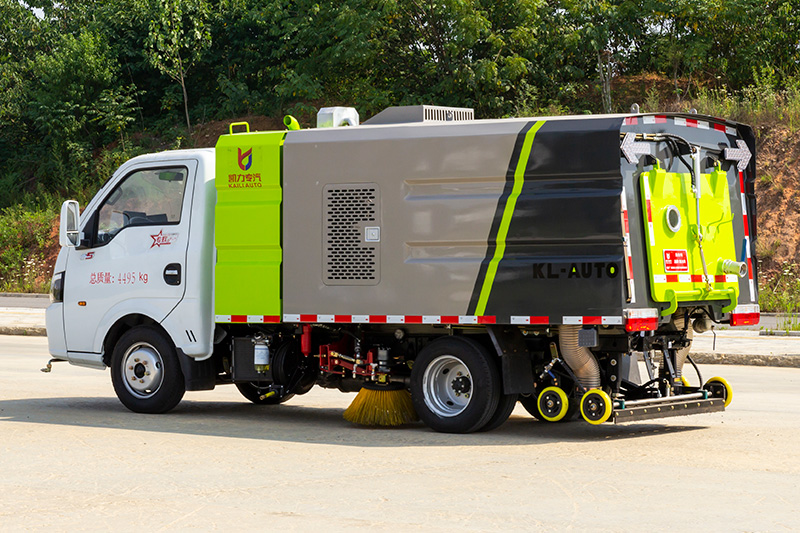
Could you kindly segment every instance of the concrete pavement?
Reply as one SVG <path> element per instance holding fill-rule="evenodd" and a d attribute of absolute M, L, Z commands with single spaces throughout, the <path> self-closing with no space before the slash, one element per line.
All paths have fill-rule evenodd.
<path fill-rule="evenodd" d="M 754 365 L 759 366 L 800 367 L 800 336 L 780 335 L 764 335 L 769 331 L 753 328 L 747 329 L 723 327 L 717 330 L 699 335 L 695 335 L 692 352 L 693 359 L 699 363 Z M 7 335 L 46 336 L 44 307 L 50 302 L 45 295 L 27 295 L 15 296 L 7 294 L 0 294 L 0 334 Z M 773 327 L 776 320 L 775 316 L 765 315 L 762 319 L 765 328 Z"/>

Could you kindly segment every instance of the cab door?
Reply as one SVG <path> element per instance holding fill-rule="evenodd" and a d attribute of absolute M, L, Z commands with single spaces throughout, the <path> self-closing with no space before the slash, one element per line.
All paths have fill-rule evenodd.
<path fill-rule="evenodd" d="M 194 160 L 142 164 L 129 170 L 86 217 L 80 248 L 70 248 L 64 283 L 64 322 L 68 352 L 102 353 L 102 336 L 120 317 L 132 314 L 143 314 L 158 322 L 162 321 L 184 296 L 185 288 L 184 280 L 192 201 L 197 164 Z"/>

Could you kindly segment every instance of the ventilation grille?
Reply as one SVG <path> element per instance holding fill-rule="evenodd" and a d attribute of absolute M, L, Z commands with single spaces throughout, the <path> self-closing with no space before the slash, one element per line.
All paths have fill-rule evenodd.
<path fill-rule="evenodd" d="M 377 184 L 368 184 L 340 184 L 326 186 L 324 190 L 323 265 L 323 279 L 327 285 L 376 285 L 380 278 L 379 262 L 380 242 L 365 242 L 366 228 L 380 227 L 379 196 Z"/>
<path fill-rule="evenodd" d="M 419 105 L 415 106 L 405 106 L 391 107 L 384 110 L 363 123 L 368 125 L 385 124 L 444 122 L 474 120 L 474 110 L 470 108 L 459 108 L 439 106 Z"/>
<path fill-rule="evenodd" d="M 435 106 L 424 106 L 424 121 L 455 121 L 474 120 L 474 111 L 471 109 L 455 108 L 451 108 Z"/>

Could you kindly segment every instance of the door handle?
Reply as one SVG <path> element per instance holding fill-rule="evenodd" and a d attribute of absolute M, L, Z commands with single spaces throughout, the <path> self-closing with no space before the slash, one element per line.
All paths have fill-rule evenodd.
<path fill-rule="evenodd" d="M 181 265 L 178 263 L 173 263 L 167 265 L 164 270 L 163 275 L 165 282 L 169 285 L 175 286 L 180 285 L 181 281 Z"/>

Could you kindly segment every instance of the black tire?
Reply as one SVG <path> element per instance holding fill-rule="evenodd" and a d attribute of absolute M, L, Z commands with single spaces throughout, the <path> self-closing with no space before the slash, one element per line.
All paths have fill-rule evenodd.
<path fill-rule="evenodd" d="M 236 387 L 242 395 L 251 402 L 258 405 L 275 405 L 283 403 L 295 396 L 292 393 L 281 396 L 275 395 L 263 399 L 259 398 L 264 394 L 269 391 L 269 383 L 253 382 L 246 382 L 242 383 L 235 383 Z"/>
<path fill-rule="evenodd" d="M 421 420 L 435 431 L 450 433 L 470 433 L 485 427 L 496 412 L 502 391 L 499 373 L 490 353 L 482 346 L 473 340 L 462 337 L 444 337 L 431 342 L 420 353 L 414 363 L 411 375 L 411 393 L 414 406 Z"/>
<path fill-rule="evenodd" d="M 519 401 L 523 406 L 527 412 L 537 420 L 542 421 L 541 415 L 538 410 L 538 399 L 535 393 L 531 393 L 530 395 L 519 395 Z"/>
<path fill-rule="evenodd" d="M 478 431 L 484 432 L 490 431 L 499 427 L 507 421 L 516 406 L 516 405 L 519 394 L 510 394 L 508 395 L 502 394 L 497 407 L 494 413 L 485 426 Z"/>
<path fill-rule="evenodd" d="M 133 412 L 154 414 L 164 413 L 174 408 L 181 400 L 185 392 L 185 381 L 175 349 L 170 339 L 157 328 L 150 326 L 137 326 L 124 333 L 114 347 L 111 363 L 111 376 L 114 389 L 120 401 Z"/>

